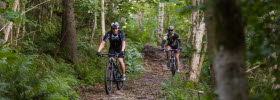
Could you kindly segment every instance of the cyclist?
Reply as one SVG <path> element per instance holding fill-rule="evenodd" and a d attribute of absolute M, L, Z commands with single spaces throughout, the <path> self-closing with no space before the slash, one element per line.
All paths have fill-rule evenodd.
<path fill-rule="evenodd" d="M 162 42 L 161 47 L 163 50 L 178 49 L 182 49 L 182 45 L 179 35 L 174 32 L 174 26 L 169 26 L 168 29 L 168 33 L 166 33 L 163 37 L 163 38 Z M 175 54 L 176 61 L 176 65 L 177 69 L 176 72 L 179 72 L 179 65 L 180 67 L 179 58 L 179 51 L 176 51 Z M 170 54 L 169 51 L 168 53 L 167 51 L 167 61 L 169 61 L 170 57 L 169 58 Z M 167 49 L 164 49 L 164 47 L 166 40 L 168 41 L 168 42 L 165 48 Z M 166 66 L 169 67 L 171 66 Z M 168 63 L 167 65 L 169 65 Z"/>
<path fill-rule="evenodd" d="M 122 75 L 123 73 L 121 80 L 126 80 L 125 70 L 125 66 L 124 61 L 123 62 L 125 48 L 126 44 L 125 39 L 126 41 L 125 34 L 122 30 L 119 29 L 119 23 L 117 22 L 113 22 L 111 25 L 111 30 L 108 32 L 106 34 L 103 38 L 102 43 L 101 41 L 100 45 L 98 49 L 98 52 L 96 53 L 98 56 L 102 56 L 101 55 L 100 51 L 103 49 L 106 42 L 108 40 L 110 41 L 109 54 L 112 54 L 119 53 L 118 60 L 118 61 L 120 64 L 122 71 Z M 109 56 L 110 58 L 113 56 Z"/>

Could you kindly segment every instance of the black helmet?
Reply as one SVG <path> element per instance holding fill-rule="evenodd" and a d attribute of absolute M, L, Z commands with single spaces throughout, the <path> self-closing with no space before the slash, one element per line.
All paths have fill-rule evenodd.
<path fill-rule="evenodd" d="M 170 26 L 169 25 L 168 30 L 174 30 L 174 26 Z"/>
<path fill-rule="evenodd" d="M 111 28 L 119 28 L 119 23 L 118 22 L 114 22 L 111 24 Z"/>

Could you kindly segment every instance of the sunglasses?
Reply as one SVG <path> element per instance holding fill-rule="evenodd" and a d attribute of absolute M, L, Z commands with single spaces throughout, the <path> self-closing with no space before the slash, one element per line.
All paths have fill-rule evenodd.
<path fill-rule="evenodd" d="M 167 30 L 170 31 L 174 31 L 172 30 Z"/>

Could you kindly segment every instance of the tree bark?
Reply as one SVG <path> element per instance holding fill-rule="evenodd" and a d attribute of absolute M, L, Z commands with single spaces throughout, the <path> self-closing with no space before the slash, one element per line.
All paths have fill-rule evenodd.
<path fill-rule="evenodd" d="M 137 16 L 138 20 L 138 27 L 139 27 L 137 31 L 137 32 L 141 32 L 143 27 L 143 25 L 142 21 L 144 18 L 143 13 L 140 11 L 136 11 L 138 12 Z"/>
<path fill-rule="evenodd" d="M 94 16 L 93 25 L 91 34 L 91 38 L 90 41 L 93 42 L 95 33 L 97 28 L 97 11 L 95 11 Z"/>
<path fill-rule="evenodd" d="M 4 35 L 4 42 L 7 42 L 9 38 L 9 36 L 11 32 L 13 24 L 13 22 L 8 22 L 6 26 L 3 27 L 5 27 L 3 31 Z M 15 0 L 14 3 L 13 8 L 12 6 L 13 11 L 16 11 L 19 5 L 19 0 Z"/>
<path fill-rule="evenodd" d="M 5 23 L 5 20 L 0 14 L 0 30 L 5 26 L 4 21 Z M 5 9 L 6 7 L 6 3 L 2 1 L 0 1 L 0 7 L 1 9 Z"/>
<path fill-rule="evenodd" d="M 105 13 L 104 0 L 101 0 L 101 9 L 102 7 L 101 12 L 101 25 L 102 31 L 102 35 L 101 40 L 105 35 Z"/>
<path fill-rule="evenodd" d="M 77 46 L 76 41 L 77 43 L 76 36 L 76 27 L 75 18 L 74 9 L 73 4 L 74 6 L 74 0 L 63 0 L 63 6 L 65 9 L 64 13 L 63 11 L 62 26 L 62 33 L 61 43 L 60 45 L 63 49 L 64 50 L 63 53 L 65 53 L 66 58 L 69 59 L 73 61 L 75 61 L 77 57 Z"/>
<path fill-rule="evenodd" d="M 203 53 L 202 55 L 201 53 L 199 64 L 199 65 L 200 70 L 203 66 L 204 59 L 205 57 L 205 53 Z M 205 52 L 207 49 L 207 44 L 204 44 L 203 49 L 201 49 Z"/>
<path fill-rule="evenodd" d="M 201 56 L 202 47 L 203 37 L 205 33 L 204 12 L 198 10 L 197 11 L 193 11 L 192 16 L 192 25 L 193 43 L 193 47 L 196 51 L 192 53 L 191 68 L 190 74 L 190 78 L 189 79 L 195 82 L 198 82 L 199 80 L 201 70 L 202 66 L 200 66 L 200 61 L 203 61 L 204 59 L 205 58 Z M 199 2 L 202 2 L 199 0 L 193 0 L 193 6 L 198 6 Z"/>
<path fill-rule="evenodd" d="M 158 37 L 157 41 L 158 39 L 158 43 L 159 45 L 162 41 L 162 35 L 164 31 L 163 25 L 164 23 L 164 3 L 159 3 L 159 8 L 158 23 Z"/>
<path fill-rule="evenodd" d="M 240 0 L 206 0 L 208 5 L 212 5 L 206 10 L 207 26 L 207 33 L 208 47 L 212 50 L 210 50 L 213 55 L 212 59 L 215 72 L 215 76 L 217 81 L 217 89 L 216 91 L 220 100 L 248 100 L 248 94 L 249 96 L 248 87 L 248 80 L 246 76 L 245 69 L 245 42 L 244 31 L 243 26 L 241 20 L 241 11 Z"/>

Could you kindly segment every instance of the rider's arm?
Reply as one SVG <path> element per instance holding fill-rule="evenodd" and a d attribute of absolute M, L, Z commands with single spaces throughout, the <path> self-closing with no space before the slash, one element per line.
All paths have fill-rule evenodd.
<path fill-rule="evenodd" d="M 164 47 L 166 40 L 162 40 L 161 48 L 165 48 Z"/>
<path fill-rule="evenodd" d="M 180 39 L 179 34 L 177 39 L 178 41 L 180 46 L 178 47 L 182 47 L 182 43 Z"/>
<path fill-rule="evenodd" d="M 98 49 L 98 53 L 99 52 L 104 48 L 106 42 L 109 38 L 109 33 L 107 33 L 103 38 L 102 43 L 101 41 L 100 45 Z"/>
<path fill-rule="evenodd" d="M 180 47 L 182 47 L 182 43 L 180 39 L 178 39 L 178 40 Z"/>
<path fill-rule="evenodd" d="M 167 38 L 167 34 L 166 33 L 163 37 L 162 44 L 161 43 L 161 48 L 164 48 L 165 43 L 168 37 Z"/>
<path fill-rule="evenodd" d="M 122 43 L 122 47 L 121 51 L 124 51 L 125 50 L 126 42 L 124 40 Z"/>
<path fill-rule="evenodd" d="M 98 47 L 98 52 L 100 52 L 104 47 L 106 42 L 104 41 L 103 40 L 100 44 L 99 49 Z"/>
<path fill-rule="evenodd" d="M 125 33 L 123 31 L 121 36 L 122 46 L 121 51 L 124 51 L 126 46 L 126 40 Z"/>

